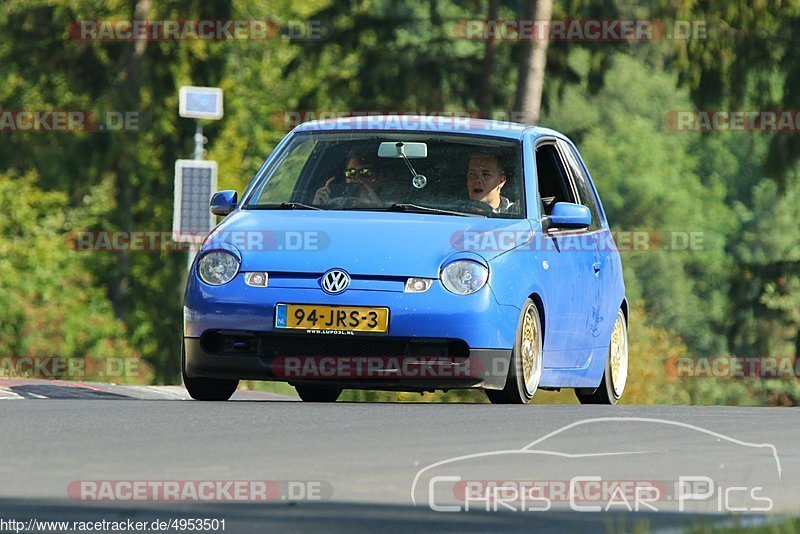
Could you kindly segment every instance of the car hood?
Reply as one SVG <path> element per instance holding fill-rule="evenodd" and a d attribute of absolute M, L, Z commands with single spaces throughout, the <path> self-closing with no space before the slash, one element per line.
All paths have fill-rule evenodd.
<path fill-rule="evenodd" d="M 531 224 L 525 219 L 505 219 L 388 212 L 302 211 L 275 211 L 239 210 L 230 215 L 211 234 L 200 249 L 224 248 L 232 244 L 242 255 L 241 271 L 257 271 L 318 274 L 332 268 L 341 268 L 353 275 L 437 277 L 443 262 L 461 252 L 466 257 L 477 255 L 487 261 L 531 239 Z"/>

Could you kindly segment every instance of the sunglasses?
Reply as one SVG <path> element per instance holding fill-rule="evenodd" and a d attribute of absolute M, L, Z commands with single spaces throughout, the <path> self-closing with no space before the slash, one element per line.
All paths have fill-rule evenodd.
<path fill-rule="evenodd" d="M 373 173 L 372 169 L 368 168 L 354 169 L 356 168 L 349 168 L 344 171 L 345 177 L 353 177 L 357 176 L 364 177 L 370 177 Z"/>

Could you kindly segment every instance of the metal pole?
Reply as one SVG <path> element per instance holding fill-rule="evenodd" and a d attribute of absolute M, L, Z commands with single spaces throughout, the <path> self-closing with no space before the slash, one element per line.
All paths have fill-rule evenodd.
<path fill-rule="evenodd" d="M 203 136 L 203 129 L 202 124 L 199 119 L 196 122 L 196 131 L 194 136 L 195 146 L 194 151 L 194 155 L 193 159 L 198 160 L 203 160 L 203 146 L 205 140 Z"/>
<path fill-rule="evenodd" d="M 196 120 L 196 129 L 194 137 L 195 142 L 193 159 L 198 160 L 202 160 L 203 158 L 205 139 L 203 135 L 203 127 L 200 120 Z M 197 243 L 191 241 L 188 253 L 187 270 L 190 272 L 195 257 L 198 251 Z"/>

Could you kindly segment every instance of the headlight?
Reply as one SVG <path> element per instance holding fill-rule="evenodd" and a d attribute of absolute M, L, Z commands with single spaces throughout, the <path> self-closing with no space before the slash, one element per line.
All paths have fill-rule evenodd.
<path fill-rule="evenodd" d="M 474 293 L 481 289 L 486 283 L 488 279 L 488 269 L 481 264 L 474 261 L 466 260 L 458 260 L 449 264 L 442 270 L 441 277 L 442 282 L 445 288 L 453 293 L 461 295 L 466 295 Z"/>
<path fill-rule="evenodd" d="M 221 251 L 214 251 L 206 254 L 201 257 L 198 263 L 198 273 L 201 280 L 207 284 L 216 286 L 225 284 L 231 281 L 237 275 L 239 268 L 239 262 L 237 258 L 230 253 Z"/>

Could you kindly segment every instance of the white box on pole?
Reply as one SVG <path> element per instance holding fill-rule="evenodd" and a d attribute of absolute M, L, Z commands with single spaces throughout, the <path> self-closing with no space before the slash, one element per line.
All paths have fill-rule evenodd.
<path fill-rule="evenodd" d="M 221 88 L 186 86 L 181 86 L 179 90 L 179 116 L 187 118 L 217 120 L 223 117 L 223 92 Z"/>

